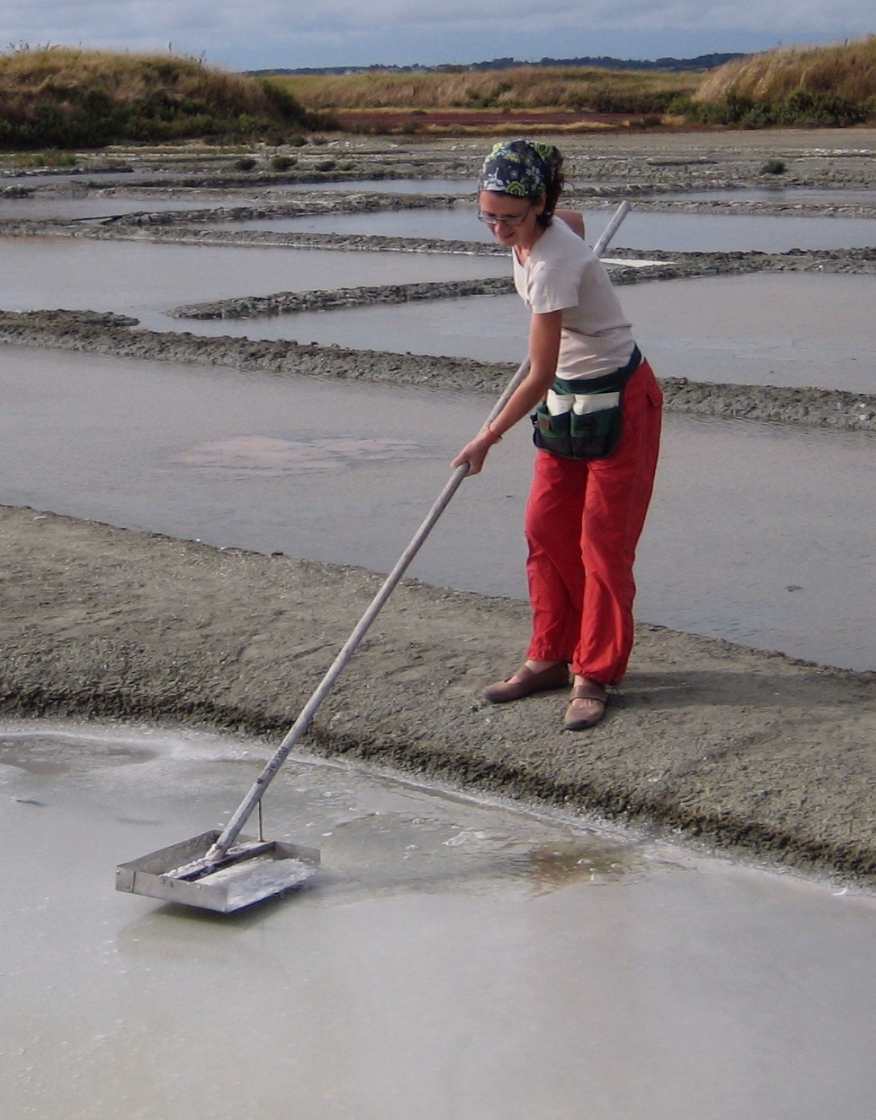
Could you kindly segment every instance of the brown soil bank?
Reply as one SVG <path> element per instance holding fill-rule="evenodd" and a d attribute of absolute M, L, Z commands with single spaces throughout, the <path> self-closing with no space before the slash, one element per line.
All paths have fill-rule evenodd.
<path fill-rule="evenodd" d="M 528 612 L 523 604 L 436 589 L 410 582 L 399 587 L 316 720 L 306 748 L 329 755 L 345 755 L 490 791 L 680 832 L 788 866 L 849 876 L 871 887 L 876 881 L 876 675 L 829 669 L 657 627 L 642 626 L 631 670 L 603 725 L 579 736 L 560 731 L 564 695 L 547 695 L 497 709 L 479 702 L 480 688 L 513 666 L 527 638 Z M 9 715 L 64 715 L 186 720 L 279 735 L 297 714 L 377 588 L 380 578 L 368 572 L 208 547 L 20 509 L 0 507 L 0 544 L 5 560 L 0 578 L 0 712 Z"/>

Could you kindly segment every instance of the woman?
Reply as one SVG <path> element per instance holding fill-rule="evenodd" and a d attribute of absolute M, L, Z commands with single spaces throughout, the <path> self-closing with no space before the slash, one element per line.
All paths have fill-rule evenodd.
<path fill-rule="evenodd" d="M 534 440 L 538 448 L 525 520 L 528 548 L 527 573 L 532 611 L 532 636 L 525 663 L 510 677 L 487 688 L 483 697 L 496 704 L 568 685 L 570 663 L 574 681 L 563 724 L 568 730 L 593 727 L 604 717 L 608 686 L 621 682 L 633 644 L 634 558 L 652 491 L 659 446 L 662 394 L 649 364 L 641 357 L 605 269 L 584 242 L 581 215 L 555 210 L 562 186 L 562 155 L 551 145 L 518 140 L 496 145 L 484 162 L 479 189 L 479 215 L 498 242 L 512 251 L 515 287 L 530 311 L 529 372 L 496 418 L 459 452 L 452 466 L 468 463 L 470 475 L 479 473 L 490 448 L 516 423 L 536 408 Z"/>

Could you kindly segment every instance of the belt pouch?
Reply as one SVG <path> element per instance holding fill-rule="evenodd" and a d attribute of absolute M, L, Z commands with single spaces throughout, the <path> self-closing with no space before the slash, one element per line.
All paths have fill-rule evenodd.
<path fill-rule="evenodd" d="M 621 432 L 624 388 L 631 375 L 642 362 L 641 354 L 636 347 L 628 364 L 609 375 L 596 379 L 592 383 L 557 380 L 554 384 L 555 389 L 565 393 L 586 387 L 591 389 L 582 403 L 584 411 L 571 410 L 552 416 L 545 403 L 541 403 L 531 417 L 533 425 L 533 441 L 536 447 L 564 458 L 581 459 L 599 459 L 609 457 L 617 447 Z M 599 395 L 605 395 L 607 407 L 599 408 Z"/>

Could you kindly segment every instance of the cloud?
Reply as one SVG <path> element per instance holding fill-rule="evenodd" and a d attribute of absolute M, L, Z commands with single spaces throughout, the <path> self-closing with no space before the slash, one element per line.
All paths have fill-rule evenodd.
<path fill-rule="evenodd" d="M 175 50 L 241 66 L 310 65 L 468 61 L 511 55 L 520 59 L 606 53 L 627 57 L 653 57 L 658 54 L 685 55 L 704 51 L 764 49 L 779 42 L 833 41 L 864 35 L 873 29 L 871 0 L 838 0 L 827 7 L 822 0 L 778 0 L 767 8 L 726 1 L 698 3 L 693 0 L 555 0 L 534 8 L 530 0 L 506 0 L 473 6 L 469 0 L 371 0 L 321 0 L 318 5 L 309 0 L 251 0 L 245 5 L 222 0 L 146 0 L 135 4 L 92 0 L 43 0 L 38 4 L 4 9 L 0 16 L 0 43 L 52 43 L 145 50 L 166 49 L 171 42 Z"/>

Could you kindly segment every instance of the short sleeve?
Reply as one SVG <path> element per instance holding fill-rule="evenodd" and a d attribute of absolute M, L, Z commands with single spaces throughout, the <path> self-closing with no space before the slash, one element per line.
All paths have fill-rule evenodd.
<path fill-rule="evenodd" d="M 580 285 L 581 275 L 578 269 L 538 262 L 531 272 L 528 295 L 531 310 L 536 313 L 544 313 L 577 307 L 580 299 Z"/>

